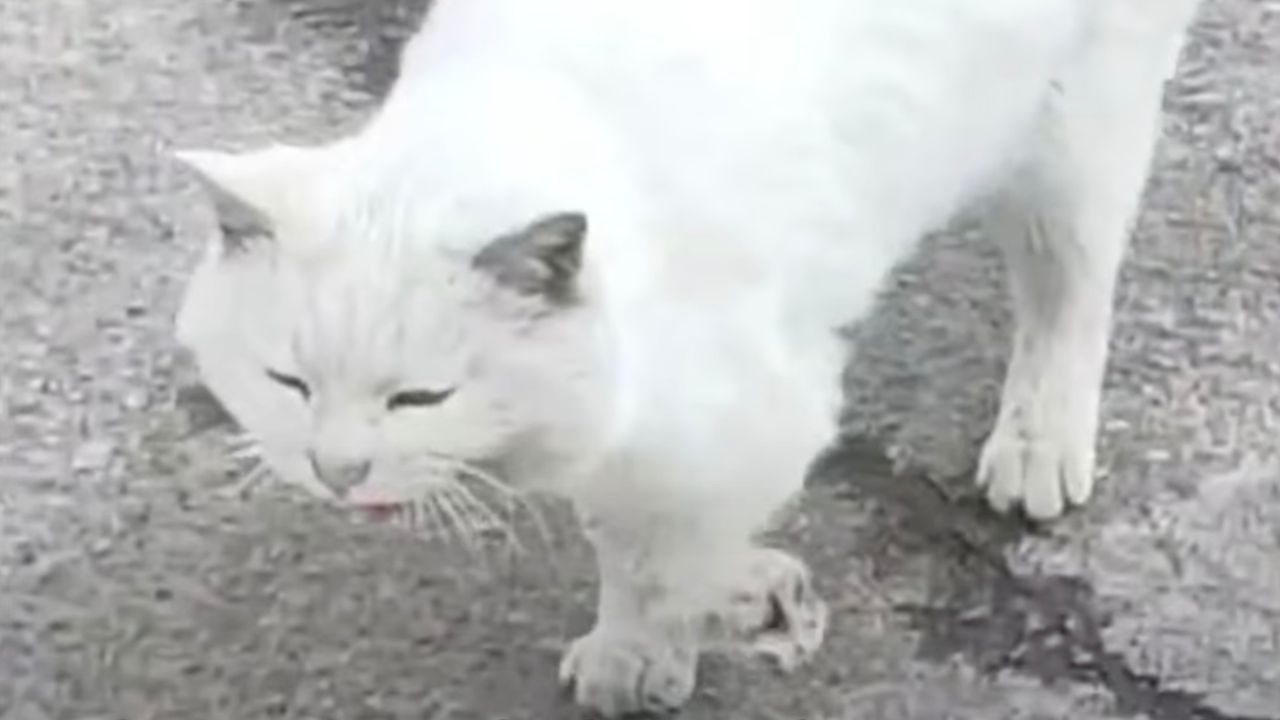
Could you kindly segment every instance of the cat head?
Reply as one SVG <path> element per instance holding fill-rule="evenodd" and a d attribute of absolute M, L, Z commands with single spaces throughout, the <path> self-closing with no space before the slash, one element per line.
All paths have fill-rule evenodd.
<path fill-rule="evenodd" d="M 582 212 L 551 207 L 496 228 L 470 204 L 435 205 L 400 192 L 359 192 L 335 150 L 277 146 L 243 155 L 186 151 L 178 157 L 198 172 L 215 203 L 220 230 L 190 280 L 177 321 L 179 341 L 193 353 L 204 382 L 259 445 L 277 474 L 322 496 L 375 505 L 410 501 L 460 472 L 501 471 L 514 484 L 525 474 L 553 471 L 590 440 L 606 401 L 600 380 L 608 365 L 598 316 L 582 283 L 589 220 Z"/>

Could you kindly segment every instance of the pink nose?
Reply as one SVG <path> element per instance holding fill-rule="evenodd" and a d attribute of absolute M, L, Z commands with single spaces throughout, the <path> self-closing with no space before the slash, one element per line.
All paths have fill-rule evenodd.
<path fill-rule="evenodd" d="M 355 461 L 334 461 L 319 457 L 313 453 L 309 457 L 312 469 L 318 479 L 336 493 L 339 497 L 343 497 L 353 488 L 364 482 L 367 478 L 371 469 L 371 462 L 367 460 Z"/>

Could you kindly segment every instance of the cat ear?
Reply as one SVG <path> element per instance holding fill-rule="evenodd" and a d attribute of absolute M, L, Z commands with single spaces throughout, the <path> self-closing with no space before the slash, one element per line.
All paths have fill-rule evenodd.
<path fill-rule="evenodd" d="M 586 216 L 580 213 L 559 213 L 537 220 L 514 233 L 502 236 L 490 242 L 474 258 L 472 263 L 475 268 L 488 274 L 500 284 L 522 294 L 540 296 L 557 303 L 571 301 L 576 289 L 576 281 L 582 264 L 583 252 L 588 225 Z"/>
<path fill-rule="evenodd" d="M 254 239 L 273 236 L 282 226 L 297 220 L 296 214 L 305 185 L 315 174 L 314 151 L 285 145 L 277 145 L 260 150 L 237 154 L 204 150 L 186 150 L 174 152 L 174 156 L 195 171 L 212 197 L 226 248 L 230 251 L 242 250 Z"/>

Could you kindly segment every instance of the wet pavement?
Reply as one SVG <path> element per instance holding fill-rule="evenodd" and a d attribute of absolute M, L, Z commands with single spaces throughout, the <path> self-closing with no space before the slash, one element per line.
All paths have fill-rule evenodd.
<path fill-rule="evenodd" d="M 196 386 L 189 361 L 176 352 L 169 323 L 183 282 L 210 227 L 210 209 L 191 178 L 165 156 L 175 146 L 245 147 L 273 137 L 298 141 L 328 138 L 359 121 L 394 77 L 395 46 L 411 30 L 422 3 L 292 0 L 163 3 L 158 0 L 46 0 L 0 4 L 0 542 L 0 716 L 8 720 L 250 720 L 551 719 L 575 716 L 552 682 L 563 639 L 588 626 L 592 581 L 587 552 L 559 508 L 547 507 L 550 532 L 522 520 L 523 552 L 493 536 L 472 547 L 360 521 L 264 488 L 247 501 L 220 491 L 236 478 L 229 429 Z M 995 409 L 1008 327 L 996 254 L 963 227 L 936 238 L 893 280 L 881 309 L 857 330 L 858 349 L 849 372 L 846 441 L 817 467 L 808 504 L 778 536 L 814 563 L 834 612 L 829 641 L 816 664 L 786 678 L 755 662 L 710 658 L 687 718 L 698 720 L 987 720 L 1018 719 L 1280 720 L 1280 139 L 1280 4 L 1262 0 L 1218 0 L 1207 3 L 1169 97 L 1167 131 L 1119 295 L 1100 461 L 1105 474 L 1094 505 L 1045 530 L 993 517 L 979 504 L 967 478 Z"/>

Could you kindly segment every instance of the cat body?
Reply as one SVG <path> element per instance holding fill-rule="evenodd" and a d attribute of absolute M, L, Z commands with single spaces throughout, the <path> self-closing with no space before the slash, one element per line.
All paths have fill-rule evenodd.
<path fill-rule="evenodd" d="M 806 468 L 833 435 L 842 349 L 834 330 L 866 313 L 883 279 L 925 233 L 979 202 L 1008 260 L 1019 325 L 999 420 L 984 451 L 979 478 L 997 509 L 1020 504 L 1034 517 L 1051 518 L 1092 492 L 1093 447 L 1114 280 L 1157 133 L 1161 82 L 1170 74 L 1194 0 L 648 0 L 440 0 L 403 56 L 401 76 L 382 108 L 358 133 L 318 149 L 279 146 L 247 154 L 185 153 L 217 197 L 223 229 L 193 277 L 177 325 L 210 387 L 253 436 L 278 474 L 321 495 L 359 504 L 406 503 L 468 471 L 573 500 L 596 547 L 602 585 L 596 629 L 573 646 L 561 667 L 579 702 L 609 714 L 678 706 L 692 690 L 695 655 L 716 636 L 752 644 L 790 667 L 816 650 L 827 617 L 799 560 L 752 545 L 751 538 L 801 488 Z"/>

